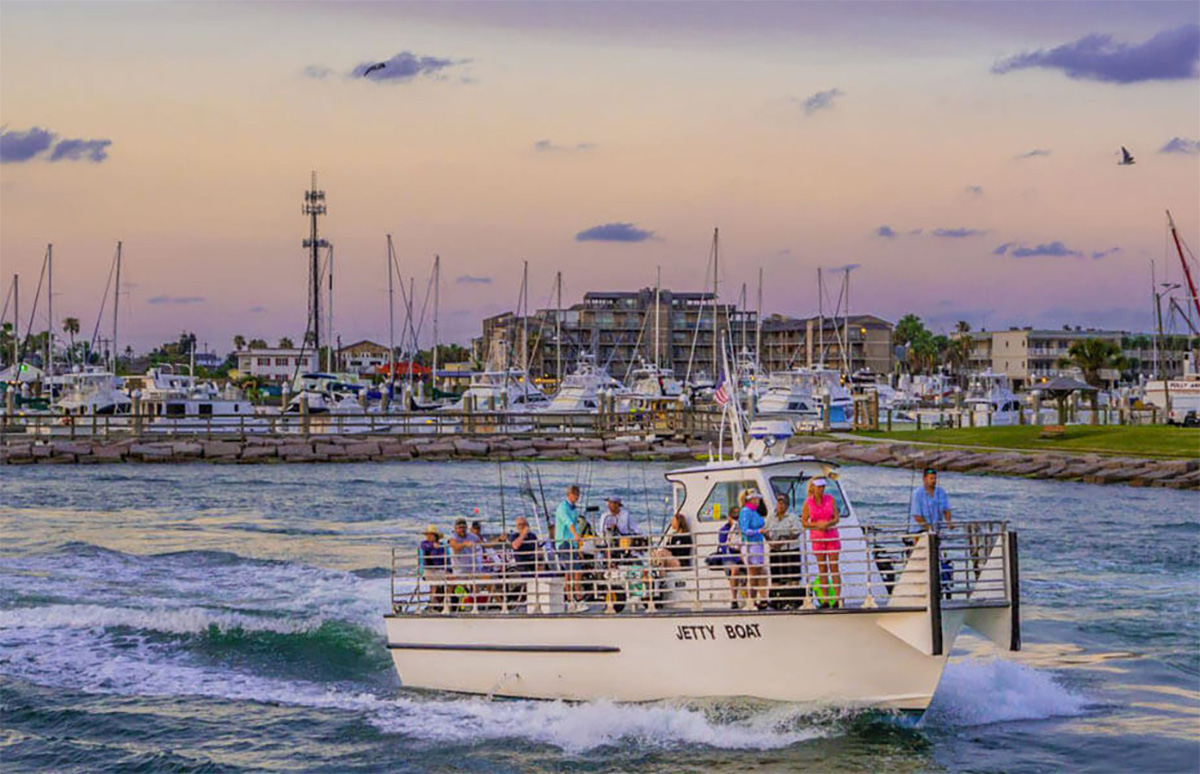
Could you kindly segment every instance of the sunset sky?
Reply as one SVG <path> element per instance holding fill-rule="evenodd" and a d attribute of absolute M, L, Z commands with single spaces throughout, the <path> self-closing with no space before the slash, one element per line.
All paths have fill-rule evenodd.
<path fill-rule="evenodd" d="M 1164 209 L 1171 209 L 1187 242 L 1200 248 L 1200 3 L 462 3 L 424 4 L 4 2 L 0 5 L 0 279 L 21 275 L 22 317 L 28 314 L 46 243 L 55 244 L 55 316 L 77 315 L 90 334 L 117 239 L 124 240 L 123 335 L 138 351 L 191 330 L 212 349 L 228 350 L 234 334 L 271 339 L 304 334 L 307 273 L 301 200 L 313 169 L 328 197 L 324 232 L 336 253 L 335 327 L 343 342 L 387 336 L 385 236 L 391 232 L 406 276 L 423 292 L 435 252 L 443 256 L 442 338 L 466 342 L 484 316 L 516 306 L 523 260 L 529 260 L 532 305 L 550 306 L 554 272 L 563 271 L 568 304 L 588 290 L 652 286 L 658 265 L 667 288 L 701 289 L 713 227 L 722 230 L 721 294 L 730 300 L 765 271 L 765 311 L 805 316 L 816 312 L 815 269 L 853 264 L 851 309 L 893 319 L 913 310 L 941 331 L 963 318 L 977 326 L 1080 324 L 1147 331 L 1151 324 L 1150 261 L 1178 281 L 1179 263 L 1167 248 Z M 1135 166 L 1117 165 L 1122 144 L 1136 156 Z"/>

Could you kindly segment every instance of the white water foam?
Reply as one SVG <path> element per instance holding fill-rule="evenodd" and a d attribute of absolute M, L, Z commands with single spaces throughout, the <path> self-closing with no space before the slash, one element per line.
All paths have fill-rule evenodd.
<path fill-rule="evenodd" d="M 400 734 L 421 744 L 474 744 L 510 739 L 548 745 L 575 754 L 618 743 L 657 748 L 703 745 L 723 749 L 777 749 L 831 733 L 836 726 L 824 722 L 820 730 L 805 722 L 807 711 L 793 706 L 776 705 L 747 713 L 733 721 L 712 717 L 703 710 L 672 703 L 625 705 L 604 701 L 578 704 L 526 701 L 488 701 L 483 699 L 421 700 L 408 697 L 390 698 L 317 683 L 268 677 L 197 663 L 163 643 L 151 643 L 136 635 L 122 638 L 119 647 L 85 629 L 75 628 L 11 628 L 0 630 L 0 672 L 39 684 L 83 692 L 135 696 L 200 697 L 356 713 L 385 733 Z"/>
<path fill-rule="evenodd" d="M 922 723 L 973 726 L 1007 721 L 1032 720 L 1081 715 L 1089 702 L 1085 697 L 1061 685 L 1050 673 L 1027 666 L 998 659 L 971 659 L 951 661 L 947 666 L 931 706 L 923 719 Z"/>
<path fill-rule="evenodd" d="M 121 627 L 175 634 L 198 634 L 214 627 L 223 632 L 233 630 L 272 632 L 282 634 L 294 634 L 310 631 L 319 627 L 325 619 L 270 618 L 231 611 L 215 611 L 197 607 L 140 609 L 94 605 L 59 605 L 31 608 L 16 608 L 0 611 L 0 629 L 57 629 L 61 628 L 98 629 Z"/>

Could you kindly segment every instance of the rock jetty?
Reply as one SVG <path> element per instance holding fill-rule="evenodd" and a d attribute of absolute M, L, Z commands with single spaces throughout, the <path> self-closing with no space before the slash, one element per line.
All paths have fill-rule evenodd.
<path fill-rule="evenodd" d="M 229 440 L 87 439 L 41 441 L 11 438 L 0 444 L 0 464 L 192 463 L 239 464 L 491 460 L 564 461 L 588 459 L 620 461 L 689 461 L 706 459 L 712 448 L 708 443 L 683 442 L 667 438 L 648 440 L 581 438 L 464 437 L 442 435 L 426 438 L 386 436 L 254 436 Z M 1200 490 L 1200 459 L 1163 460 L 1083 454 L 956 449 L 924 445 L 808 439 L 800 437 L 793 440 L 788 450 L 835 462 L 913 469 L 932 467 L 947 471 L 1080 481 L 1093 484 L 1120 484 Z"/>

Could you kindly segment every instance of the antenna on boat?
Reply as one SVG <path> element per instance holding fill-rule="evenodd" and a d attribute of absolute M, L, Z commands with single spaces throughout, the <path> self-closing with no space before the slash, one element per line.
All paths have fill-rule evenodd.
<path fill-rule="evenodd" d="M 554 274 L 554 288 L 557 295 L 554 304 L 554 377 L 560 389 L 562 386 L 563 375 L 562 362 L 562 271 Z"/>
<path fill-rule="evenodd" d="M 47 332 L 45 370 L 45 376 L 53 376 L 53 354 L 54 328 L 53 305 L 53 245 L 48 243 L 46 256 L 47 270 Z"/>
<path fill-rule="evenodd" d="M 503 461 L 498 458 L 497 463 L 499 486 L 499 496 L 501 520 L 501 535 L 506 537 L 508 535 L 506 517 L 504 490 Z"/>

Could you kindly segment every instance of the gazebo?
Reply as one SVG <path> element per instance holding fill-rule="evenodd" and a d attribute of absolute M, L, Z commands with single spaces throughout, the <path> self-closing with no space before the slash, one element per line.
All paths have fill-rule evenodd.
<path fill-rule="evenodd" d="M 1061 376 L 1053 379 L 1038 387 L 1043 393 L 1054 399 L 1057 405 L 1059 424 L 1065 425 L 1067 421 L 1067 401 L 1072 393 L 1079 392 L 1095 392 L 1097 388 L 1075 378 Z"/>

